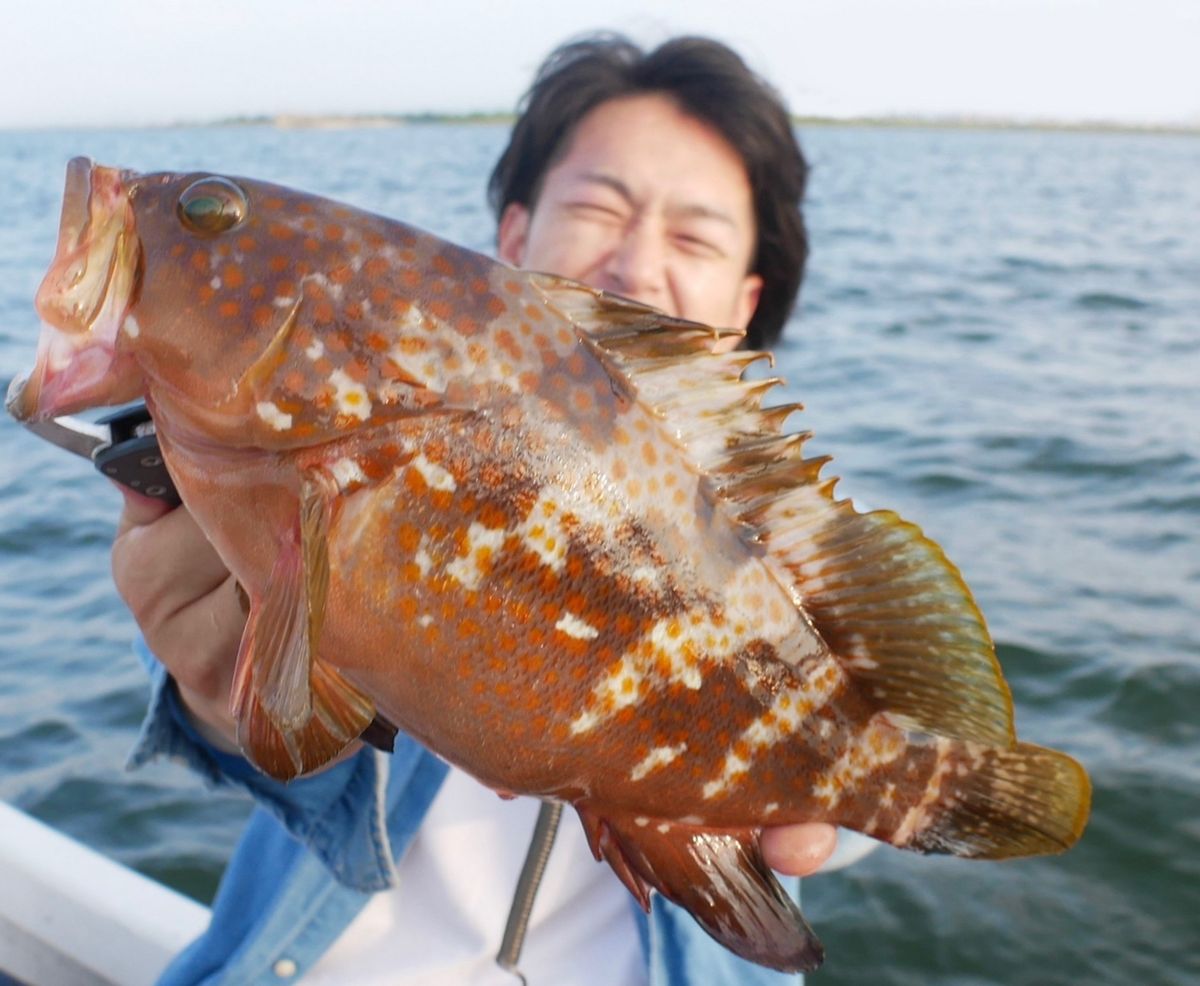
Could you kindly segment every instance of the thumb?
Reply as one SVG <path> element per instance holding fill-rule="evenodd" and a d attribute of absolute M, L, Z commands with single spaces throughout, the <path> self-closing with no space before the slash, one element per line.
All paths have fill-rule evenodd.
<path fill-rule="evenodd" d="M 124 498 L 124 505 L 118 524 L 117 537 L 121 536 L 133 528 L 149 525 L 169 513 L 174 507 L 160 500 L 145 496 L 119 484 L 115 484 Z"/>

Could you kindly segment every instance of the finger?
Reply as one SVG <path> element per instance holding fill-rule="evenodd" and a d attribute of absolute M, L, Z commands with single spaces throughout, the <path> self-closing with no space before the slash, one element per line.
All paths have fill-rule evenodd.
<path fill-rule="evenodd" d="M 215 588 L 228 577 L 228 569 L 192 516 L 184 507 L 166 512 L 149 523 L 132 523 L 117 535 L 113 548 L 113 565 L 114 575 L 123 594 L 125 583 L 148 583 L 163 591 L 194 598 Z M 149 517 L 154 510 L 144 504 L 137 504 L 125 512 L 131 516 Z"/>
<path fill-rule="evenodd" d="M 805 823 L 801 824 L 764 829 L 760 843 L 765 861 L 773 869 L 792 876 L 807 876 L 819 869 L 834 851 L 837 839 L 837 832 L 833 826 L 823 823 Z"/>
<path fill-rule="evenodd" d="M 148 525 L 159 519 L 174 508 L 163 501 L 142 495 L 122 485 L 113 483 L 123 495 L 124 504 L 117 531 L 118 538 L 132 527 Z"/>
<path fill-rule="evenodd" d="M 211 700 L 227 705 L 239 646 L 246 620 L 235 579 L 230 574 L 219 588 L 191 602 L 172 616 L 171 621 L 156 630 L 160 636 L 161 652 L 154 650 L 181 684 Z"/>

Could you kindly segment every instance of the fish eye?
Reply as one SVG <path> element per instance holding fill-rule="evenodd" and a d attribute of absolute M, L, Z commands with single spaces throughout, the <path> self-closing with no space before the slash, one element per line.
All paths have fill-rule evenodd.
<path fill-rule="evenodd" d="M 216 235 L 232 229 L 244 220 L 248 212 L 248 200 L 244 191 L 234 182 L 226 178 L 211 176 L 194 181 L 180 195 L 177 210 L 181 222 L 192 231 L 202 235 Z"/>

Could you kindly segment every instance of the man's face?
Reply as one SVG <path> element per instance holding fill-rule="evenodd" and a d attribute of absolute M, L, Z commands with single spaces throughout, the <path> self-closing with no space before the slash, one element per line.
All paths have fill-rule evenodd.
<path fill-rule="evenodd" d="M 667 97 L 651 93 L 603 102 L 582 119 L 564 156 L 547 171 L 533 211 L 514 203 L 502 215 L 498 238 L 500 257 L 515 266 L 561 275 L 656 306 L 670 314 L 722 327 L 746 328 L 761 291 L 761 277 L 748 273 L 755 247 L 756 231 L 751 189 L 740 157 L 716 130 L 683 112 Z"/>

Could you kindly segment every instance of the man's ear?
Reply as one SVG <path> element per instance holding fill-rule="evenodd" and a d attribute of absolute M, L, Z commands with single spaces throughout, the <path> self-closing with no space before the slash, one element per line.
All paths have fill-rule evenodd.
<path fill-rule="evenodd" d="M 747 274 L 743 280 L 736 305 L 736 327 L 745 330 L 753 317 L 760 299 L 763 285 L 763 279 L 759 274 Z"/>
<path fill-rule="evenodd" d="M 523 265 L 530 217 L 530 212 L 526 206 L 514 202 L 505 207 L 499 222 L 497 234 L 497 250 L 499 258 L 512 266 L 519 267 Z"/>

